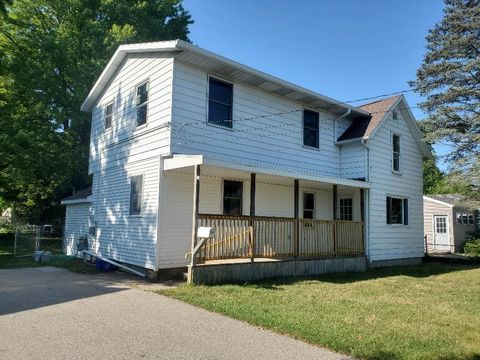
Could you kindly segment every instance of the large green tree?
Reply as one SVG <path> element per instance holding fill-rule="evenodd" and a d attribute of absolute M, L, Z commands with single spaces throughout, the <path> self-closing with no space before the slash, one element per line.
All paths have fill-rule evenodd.
<path fill-rule="evenodd" d="M 451 162 L 453 173 L 465 180 L 472 186 L 478 188 L 480 184 L 480 0 L 445 0 L 444 18 L 430 31 L 427 37 L 427 50 L 420 68 L 417 72 L 417 80 L 410 82 L 416 91 L 427 99 L 419 105 L 429 115 L 424 124 L 427 141 L 434 143 L 448 145 L 452 150 L 448 157 Z"/>
<path fill-rule="evenodd" d="M 117 47 L 123 43 L 164 40 L 178 38 L 188 40 L 188 27 L 192 22 L 190 14 L 182 7 L 181 0 L 79 0 L 0 0 L 0 7 L 5 13 L 0 19 L 0 197 L 14 206 L 17 213 L 29 221 L 47 221 L 58 214 L 59 198 L 88 185 L 87 169 L 90 122 L 89 114 L 80 113 L 80 106 L 94 82 Z"/>

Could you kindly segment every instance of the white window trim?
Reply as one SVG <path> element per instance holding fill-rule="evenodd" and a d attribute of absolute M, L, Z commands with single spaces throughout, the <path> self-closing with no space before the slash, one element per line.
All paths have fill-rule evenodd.
<path fill-rule="evenodd" d="M 213 75 L 207 74 L 206 95 L 206 119 L 205 121 L 206 125 L 225 130 L 234 131 L 234 121 L 235 115 L 234 117 L 235 111 L 235 84 L 232 82 L 223 78 Z M 212 123 L 208 121 L 210 108 L 209 105 L 209 88 L 211 78 L 232 85 L 232 108 L 231 113 L 232 113 L 231 117 L 232 125 L 231 127 L 224 126 L 217 124 Z"/>
<path fill-rule="evenodd" d="M 354 202 L 354 196 L 351 194 L 340 194 L 342 195 L 338 195 L 337 209 L 338 213 L 336 217 L 339 220 L 341 220 L 341 206 L 340 206 L 342 198 L 343 199 L 350 199 L 352 202 L 352 207 L 351 205 L 352 211 L 352 220 L 350 221 L 354 221 L 355 216 L 354 215 L 354 207 L 355 209 Z"/>
<path fill-rule="evenodd" d="M 103 119 L 104 129 L 105 132 L 109 132 L 112 131 L 113 126 L 114 122 L 114 105 L 115 103 L 114 99 L 107 103 L 103 106 L 104 110 L 104 115 Z M 112 105 L 112 109 L 111 122 L 110 127 L 106 128 L 107 107 L 110 105 Z"/>
<path fill-rule="evenodd" d="M 409 204 L 409 209 L 410 207 L 410 199 L 408 196 L 404 196 L 392 194 L 386 194 L 386 197 L 388 197 L 402 200 L 402 223 L 398 224 L 399 223 L 392 224 L 394 223 L 389 224 L 385 224 L 388 226 L 395 227 L 409 227 L 410 225 L 411 220 L 409 216 L 408 220 L 408 224 L 406 226 L 404 223 L 404 204 L 403 200 L 406 199 L 408 200 Z"/>
<path fill-rule="evenodd" d="M 306 108 L 302 108 L 302 122 L 301 143 L 303 148 L 311 150 L 318 151 L 320 150 L 320 123 L 321 121 L 320 116 L 320 112 L 318 111 Z M 318 114 L 318 147 L 311 146 L 307 145 L 304 144 L 304 134 L 305 130 L 304 115 L 306 110 L 309 111 L 314 112 Z"/>
<path fill-rule="evenodd" d="M 317 209 L 316 204 L 317 199 L 316 198 L 316 192 L 314 191 L 302 191 L 302 200 L 301 198 L 302 206 L 302 219 L 309 220 L 315 220 L 317 219 L 316 212 Z M 305 209 L 304 204 L 305 194 L 309 194 L 313 195 L 313 209 L 309 209 Z M 304 211 L 306 210 L 311 211 L 313 210 L 313 215 L 312 219 L 305 219 L 304 216 Z"/>
<path fill-rule="evenodd" d="M 129 176 L 129 184 L 128 182 L 129 190 L 129 195 L 128 200 L 129 198 L 128 205 L 128 217 L 135 218 L 139 218 L 143 216 L 144 212 L 144 193 L 145 175 L 142 173 L 138 174 L 132 175 Z M 141 197 L 141 209 L 140 214 L 130 214 L 131 199 L 132 191 L 132 183 L 131 181 L 133 177 L 137 177 L 138 176 L 142 176 L 142 190 L 140 195 Z"/>
<path fill-rule="evenodd" d="M 239 216 L 243 216 L 245 208 L 245 184 L 246 180 L 242 179 L 234 178 L 222 178 L 221 181 L 221 187 L 220 208 L 220 214 L 224 216 L 224 185 L 225 181 L 232 181 L 241 182 L 242 184 L 242 200 L 241 198 L 242 207 L 241 212 Z"/>
<path fill-rule="evenodd" d="M 150 88 L 151 90 L 150 78 L 147 78 L 140 82 L 135 85 L 134 90 L 134 117 L 135 131 L 143 129 L 147 127 L 149 122 L 148 119 L 149 119 L 150 109 Z M 137 125 L 137 92 L 138 88 L 144 84 L 147 83 L 147 87 L 148 95 L 146 103 L 147 113 L 145 124 L 139 125 Z"/>
<path fill-rule="evenodd" d="M 391 169 L 392 173 L 400 175 L 402 174 L 402 147 L 403 149 L 402 142 L 402 137 L 399 133 L 395 132 L 392 131 L 391 134 L 390 138 L 391 162 Z M 398 136 L 399 140 L 400 152 L 398 152 L 399 156 L 399 169 L 397 170 L 394 169 L 394 155 L 395 153 L 393 147 L 394 142 L 393 141 L 394 136 Z"/>

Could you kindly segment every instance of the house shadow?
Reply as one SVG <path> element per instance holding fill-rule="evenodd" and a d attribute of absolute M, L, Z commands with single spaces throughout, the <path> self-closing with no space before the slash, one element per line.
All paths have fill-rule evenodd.
<path fill-rule="evenodd" d="M 383 351 L 378 352 L 374 352 L 366 356 L 365 359 L 370 360 L 397 360 L 404 359 L 404 357 L 395 353 L 391 352 Z M 460 355 L 447 355 L 441 356 L 436 359 L 441 360 L 480 360 L 480 353 L 473 353 L 475 354 L 464 355 L 466 354 Z"/>
<path fill-rule="evenodd" d="M 0 270 L 0 316 L 10 314 L 51 306 L 82 299 L 111 294 L 130 289 L 126 286 L 122 286 L 117 283 L 105 278 L 93 277 L 86 275 L 81 275 L 72 273 L 66 270 L 52 267 L 42 267 L 38 268 L 30 268 L 8 269 Z"/>

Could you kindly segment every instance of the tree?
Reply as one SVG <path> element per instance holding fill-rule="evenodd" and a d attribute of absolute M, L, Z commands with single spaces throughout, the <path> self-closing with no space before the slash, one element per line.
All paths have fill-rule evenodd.
<path fill-rule="evenodd" d="M 419 93 L 427 99 L 419 105 L 427 113 L 428 117 L 425 121 L 426 132 L 426 140 L 430 142 L 442 142 L 448 144 L 452 149 L 447 159 L 451 161 L 453 173 L 469 179 L 470 184 L 477 188 L 480 186 L 480 32 L 480 0 L 445 0 L 444 18 L 430 31 L 427 37 L 427 51 L 422 63 L 417 72 L 417 79 L 409 84 Z"/>
<path fill-rule="evenodd" d="M 164 40 L 178 38 L 188 40 L 188 26 L 193 22 L 189 13 L 181 6 L 181 0 L 30 0 L 0 0 L 0 8 L 5 9 L 7 15 L 0 17 L 0 138 L 0 197 L 11 204 L 26 220 L 38 222 L 57 215 L 60 198 L 90 184 L 87 173 L 90 121 L 89 115 L 80 112 L 80 106 L 98 76 L 117 47 L 123 43 Z"/>

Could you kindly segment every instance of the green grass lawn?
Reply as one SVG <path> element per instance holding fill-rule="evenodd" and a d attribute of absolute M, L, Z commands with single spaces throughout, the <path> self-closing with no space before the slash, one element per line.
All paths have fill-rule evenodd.
<path fill-rule="evenodd" d="M 328 275 L 306 279 L 293 278 L 240 285 L 194 286 L 185 286 L 158 292 L 165 295 L 266 328 L 356 357 L 371 359 L 480 359 L 480 268 L 457 265 L 426 264 L 422 266 L 370 270 L 366 273 Z"/>
<path fill-rule="evenodd" d="M 61 254 L 62 240 L 54 238 L 52 239 L 42 238 L 41 245 L 42 250 L 53 252 L 52 260 L 48 262 L 37 262 L 33 261 L 33 256 L 18 257 L 14 257 L 14 237 L 3 236 L 0 240 L 0 269 L 11 268 L 36 267 L 45 266 L 52 266 L 61 267 L 77 273 L 92 273 L 96 272 L 95 267 L 85 263 L 81 260 L 71 257 L 66 256 Z"/>

